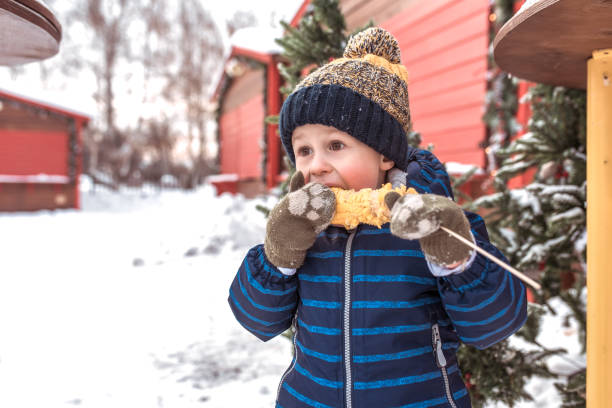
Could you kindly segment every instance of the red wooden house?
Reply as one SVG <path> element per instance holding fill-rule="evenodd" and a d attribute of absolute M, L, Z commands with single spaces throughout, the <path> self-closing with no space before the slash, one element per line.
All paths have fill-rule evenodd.
<path fill-rule="evenodd" d="M 277 184 L 280 171 L 280 161 L 281 153 L 275 126 L 264 123 L 264 117 L 280 112 L 281 97 L 279 92 L 280 76 L 277 68 L 278 56 L 274 54 L 237 47 L 233 47 L 229 60 L 236 64 L 225 71 L 216 93 L 216 98 L 223 94 L 218 124 L 219 142 L 219 151 L 218 158 L 222 175 L 208 179 L 217 187 L 218 192 L 240 192 L 248 196 L 252 196 L 264 191 L 266 186 L 271 187 Z M 265 169 L 262 165 L 264 155 L 261 146 L 265 139 L 268 159 Z"/>
<path fill-rule="evenodd" d="M 456 162 L 484 167 L 486 159 L 482 144 L 486 138 L 486 127 L 482 119 L 484 113 L 487 84 L 487 61 L 489 41 L 489 0 L 340 0 L 340 5 L 350 31 L 371 21 L 391 32 L 399 41 L 403 63 L 409 72 L 410 107 L 415 130 L 421 133 L 424 145 L 434 143 L 434 153 L 444 162 Z M 282 150 L 275 126 L 266 126 L 267 160 L 265 172 L 259 166 L 261 158 L 262 122 L 264 114 L 277 114 L 281 104 L 278 90 L 279 76 L 274 66 L 278 58 L 274 55 L 253 57 L 267 64 L 267 88 L 262 70 L 248 70 L 240 76 L 233 79 L 227 88 L 216 95 L 222 95 L 219 121 L 220 173 L 235 175 L 231 190 L 250 193 L 274 186 L 280 178 Z M 311 1 L 305 0 L 291 24 L 296 25 Z M 235 49 L 231 55 L 249 55 L 248 50 Z M 248 178 L 257 188 L 244 189 L 243 184 Z"/>
<path fill-rule="evenodd" d="M 79 208 L 79 177 L 81 170 L 81 133 L 83 128 L 89 122 L 90 118 L 82 114 L 0 90 L 0 211 L 28 211 L 44 209 Z"/>
<path fill-rule="evenodd" d="M 282 179 L 283 168 L 282 163 L 283 154 L 276 125 L 264 124 L 264 118 L 269 115 L 279 114 L 282 102 L 279 90 L 281 78 L 276 65 L 280 61 L 278 52 L 257 50 L 234 46 L 227 60 L 225 71 L 212 98 L 220 101 L 218 125 L 219 159 L 220 174 L 209 179 L 217 188 L 218 193 L 225 192 L 239 192 L 248 196 L 253 196 L 277 185 Z M 311 1 L 306 0 L 302 4 L 290 24 L 296 26 Z M 266 145 L 264 162 L 264 152 L 261 145 Z"/>

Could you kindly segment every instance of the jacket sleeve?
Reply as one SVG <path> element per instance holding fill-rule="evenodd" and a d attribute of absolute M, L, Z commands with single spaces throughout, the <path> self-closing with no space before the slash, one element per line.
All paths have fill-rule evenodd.
<path fill-rule="evenodd" d="M 518 330 L 524 323 L 527 317 L 527 310 L 526 291 L 522 282 L 509 272 L 480 254 L 477 254 L 471 266 L 461 273 L 438 278 L 438 286 L 444 307 L 459 337 L 464 343 L 472 345 L 480 349 L 486 348 L 508 337 Z M 465 212 L 471 224 L 472 232 L 478 246 L 506 262 L 508 261 L 495 246 L 489 242 L 488 234 L 483 219 L 476 214 Z"/>
<path fill-rule="evenodd" d="M 245 328 L 261 340 L 266 341 L 280 334 L 290 327 L 297 303 L 297 275 L 288 276 L 283 274 L 267 260 L 262 245 L 258 245 L 249 250 L 242 263 L 230 287 L 228 301 L 231 309 L 238 322 Z"/>
<path fill-rule="evenodd" d="M 434 154 L 426 150 L 418 149 L 413 149 L 409 154 L 408 158 L 409 162 L 405 170 L 406 174 L 406 187 L 413 187 L 418 193 L 423 194 L 427 193 L 440 195 L 454 199 L 449 176 L 444 166 Z"/>

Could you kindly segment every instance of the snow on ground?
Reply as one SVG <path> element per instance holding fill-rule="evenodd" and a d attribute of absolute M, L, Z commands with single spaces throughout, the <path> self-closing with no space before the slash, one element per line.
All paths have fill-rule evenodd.
<path fill-rule="evenodd" d="M 119 195 L 103 192 L 83 194 L 83 211 L 65 211 L 12 214 L 0 214 L 0 246 L 3 250 L 0 266 L 0 407 L 227 407 L 271 407 L 275 398 L 277 381 L 291 360 L 290 342 L 283 337 L 263 343 L 240 327 L 233 318 L 226 301 L 230 283 L 248 247 L 262 240 L 265 222 L 252 201 L 226 196 L 215 198 L 213 189 L 209 187 L 193 193 L 173 192 Z"/>
<path fill-rule="evenodd" d="M 556 316 L 546 312 L 542 320 L 541 331 L 537 339 L 539 343 L 550 349 L 561 348 L 566 350 L 567 354 L 560 356 L 553 356 L 548 359 L 547 364 L 551 372 L 561 375 L 569 375 L 586 366 L 586 357 L 581 351 L 581 347 L 578 340 L 578 323 L 573 319 L 566 319 L 567 316 L 571 316 L 571 310 L 559 298 L 553 298 L 550 302 L 551 307 L 557 312 Z M 564 383 L 565 379 L 546 379 L 534 378 L 526 384 L 525 390 L 535 399 L 531 401 L 523 401 L 516 404 L 515 408 L 537 408 L 541 407 L 552 408 L 559 408 L 563 403 L 553 383 Z M 528 350 L 534 347 L 528 344 L 518 336 L 511 336 L 510 341 L 516 348 Z M 507 405 L 499 404 L 489 404 L 488 408 L 503 408 Z"/>
<path fill-rule="evenodd" d="M 191 408 L 273 407 L 278 383 L 291 358 L 291 343 L 282 336 L 263 343 L 240 327 L 232 316 L 226 300 L 230 283 L 247 249 L 263 239 L 265 220 L 255 205 L 273 206 L 275 198 L 246 199 L 227 195 L 216 197 L 212 187 L 206 186 L 194 192 L 127 191 L 121 194 L 86 189 L 82 194 L 83 210 L 6 214 L 0 214 L 0 370 L 0 407 L 27 408 L 83 407 L 87 408 L 154 407 Z M 556 346 L 567 346 L 580 359 L 574 336 L 559 325 L 559 318 L 546 319 L 547 331 L 543 342 Z M 535 380 L 528 385 L 538 401 L 520 407 L 557 407 L 559 401 L 551 381 Z M 560 360 L 555 369 L 568 370 Z"/>

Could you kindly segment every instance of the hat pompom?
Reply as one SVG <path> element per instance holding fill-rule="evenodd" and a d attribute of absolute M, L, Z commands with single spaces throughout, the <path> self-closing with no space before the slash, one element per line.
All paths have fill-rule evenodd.
<path fill-rule="evenodd" d="M 378 27 L 372 27 L 357 34 L 350 39 L 345 49 L 343 56 L 345 58 L 361 58 L 368 54 L 373 54 L 384 58 L 394 64 L 399 64 L 401 61 L 399 45 L 396 39 L 387 31 Z"/>

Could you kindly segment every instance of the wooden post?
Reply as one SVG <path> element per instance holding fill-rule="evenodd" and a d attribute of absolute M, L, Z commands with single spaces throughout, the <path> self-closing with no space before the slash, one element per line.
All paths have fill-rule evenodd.
<path fill-rule="evenodd" d="M 266 187 L 268 189 L 275 187 L 278 182 L 278 176 L 280 172 L 281 165 L 280 160 L 280 139 L 277 133 L 278 125 L 267 124 L 267 152 Z M 279 89 L 280 87 L 280 75 L 277 67 L 275 58 L 271 58 L 267 65 L 267 111 L 267 115 L 277 115 L 280 111 L 281 98 Z"/>
<path fill-rule="evenodd" d="M 610 233 L 612 229 L 612 49 L 593 52 L 593 57 L 588 60 L 587 99 L 587 206 L 587 229 L 588 233 L 587 262 L 587 407 L 591 408 L 609 406 L 612 387 L 612 317 L 612 263 L 610 259 Z"/>
<path fill-rule="evenodd" d="M 76 168 L 75 181 L 74 192 L 75 196 L 74 203 L 74 208 L 81 210 L 80 185 L 80 180 L 83 169 L 83 148 L 82 135 L 83 121 L 75 119 L 77 146 Z"/>

